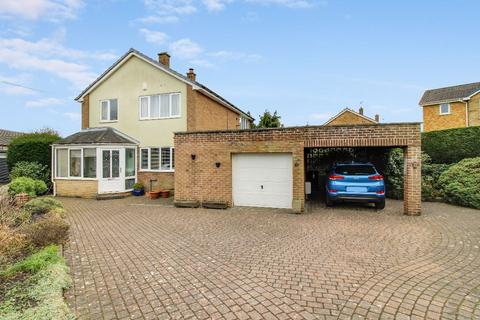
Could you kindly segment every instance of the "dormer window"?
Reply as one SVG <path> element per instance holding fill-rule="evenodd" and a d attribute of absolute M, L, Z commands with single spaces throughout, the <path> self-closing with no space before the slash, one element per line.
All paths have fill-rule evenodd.
<path fill-rule="evenodd" d="M 450 104 L 448 103 L 443 103 L 445 104 L 440 104 L 440 115 L 447 115 L 451 113 L 451 111 Z"/>
<path fill-rule="evenodd" d="M 118 103 L 117 99 L 110 99 L 106 100 L 102 100 L 101 103 L 101 120 L 102 122 L 106 122 L 117 121 L 118 119 Z"/>

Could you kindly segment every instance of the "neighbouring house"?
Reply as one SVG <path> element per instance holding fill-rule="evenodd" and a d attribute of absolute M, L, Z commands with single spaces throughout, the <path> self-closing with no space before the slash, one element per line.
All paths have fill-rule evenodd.
<path fill-rule="evenodd" d="M 328 120 L 324 125 L 350 125 L 371 124 L 378 124 L 380 121 L 380 117 L 377 113 L 373 119 L 364 115 L 364 108 L 360 107 L 358 112 L 355 111 L 349 108 L 345 108 L 336 115 Z"/>
<path fill-rule="evenodd" d="M 423 130 L 426 132 L 431 131 L 474 126 L 480 126 L 480 82 L 453 86 L 429 90 L 425 91 L 419 103 L 423 110 Z"/>
<path fill-rule="evenodd" d="M 23 135 L 24 133 L 12 131 L 8 130 L 0 129 L 0 184 L 4 184 L 9 182 L 9 171 L 7 163 L 7 154 L 8 146 L 12 139 L 19 136 Z"/>
<path fill-rule="evenodd" d="M 53 145 L 53 179 L 56 195 L 68 196 L 95 197 L 104 194 L 129 192 L 136 181 L 142 182 L 147 189 L 173 189 L 175 166 L 174 132 L 202 131 L 207 130 L 233 130 L 250 128 L 253 118 L 218 94 L 197 81 L 195 72 L 191 68 L 184 76 L 170 68 L 170 55 L 165 52 L 158 54 L 158 60 L 154 60 L 134 49 L 130 49 L 81 93 L 75 100 L 81 103 L 82 130 L 60 141 Z"/>

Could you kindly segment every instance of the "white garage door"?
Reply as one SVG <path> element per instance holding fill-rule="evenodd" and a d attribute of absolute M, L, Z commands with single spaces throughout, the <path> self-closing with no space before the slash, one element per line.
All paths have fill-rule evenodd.
<path fill-rule="evenodd" d="M 285 153 L 251 153 L 247 154 L 233 154 L 232 168 L 233 204 L 239 206 L 271 207 L 276 208 L 292 208 L 292 192 L 293 188 L 292 169 L 292 155 Z"/>

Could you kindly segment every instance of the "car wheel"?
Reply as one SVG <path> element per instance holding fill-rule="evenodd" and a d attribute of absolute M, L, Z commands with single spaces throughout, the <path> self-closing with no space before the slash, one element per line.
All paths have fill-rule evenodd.
<path fill-rule="evenodd" d="M 385 199 L 384 199 L 380 201 L 375 203 L 375 207 L 377 210 L 381 210 L 385 208 Z"/>
<path fill-rule="evenodd" d="M 326 196 L 326 198 L 325 202 L 327 207 L 331 207 L 335 205 L 334 204 L 333 200 L 330 199 L 330 197 Z"/>

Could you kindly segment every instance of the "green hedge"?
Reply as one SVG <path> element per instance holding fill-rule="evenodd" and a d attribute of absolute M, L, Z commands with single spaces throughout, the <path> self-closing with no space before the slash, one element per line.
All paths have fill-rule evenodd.
<path fill-rule="evenodd" d="M 51 145 L 60 139 L 59 135 L 51 132 L 45 133 L 34 133 L 23 135 L 13 139 L 10 143 L 7 152 L 7 162 L 10 169 L 12 169 L 17 163 L 22 161 L 33 162 L 46 166 L 51 167 Z"/>
<path fill-rule="evenodd" d="M 461 128 L 438 131 L 426 132 L 422 134 L 422 150 L 430 156 L 433 163 L 440 163 L 449 164 L 456 163 L 466 158 L 480 157 L 480 149 L 479 145 L 480 141 L 480 126 L 475 127 Z"/>
<path fill-rule="evenodd" d="M 451 203 L 464 206 L 480 209 L 480 157 L 475 158 L 465 159 L 456 164 L 451 166 L 448 170 L 441 174 L 439 179 L 439 183 L 442 187 L 446 200 Z"/>

